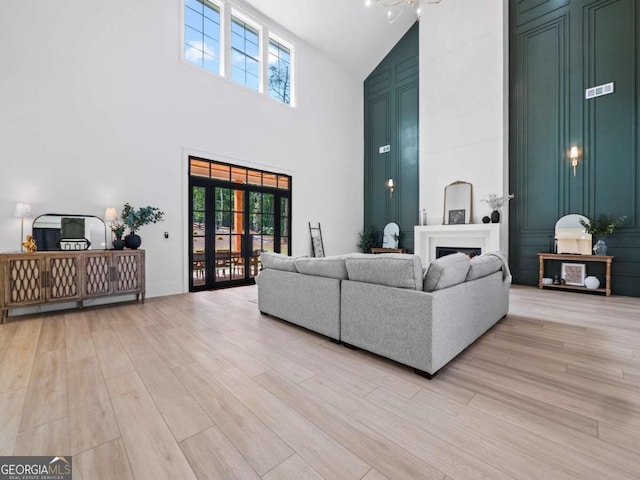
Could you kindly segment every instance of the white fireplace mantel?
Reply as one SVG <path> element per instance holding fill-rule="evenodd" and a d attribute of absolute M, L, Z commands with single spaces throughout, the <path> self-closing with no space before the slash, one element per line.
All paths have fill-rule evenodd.
<path fill-rule="evenodd" d="M 414 226 L 414 245 L 415 253 L 421 257 L 424 266 L 436 258 L 436 247 L 473 248 L 480 248 L 482 253 L 493 251 L 502 250 L 500 228 L 500 223 L 490 223 L 486 224 L 435 225 L 419 226 Z"/>

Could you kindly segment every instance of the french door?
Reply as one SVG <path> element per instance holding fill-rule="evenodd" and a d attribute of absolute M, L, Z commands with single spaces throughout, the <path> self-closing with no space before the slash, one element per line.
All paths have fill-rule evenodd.
<path fill-rule="evenodd" d="M 190 184 L 190 263 L 191 267 L 190 291 L 253 283 L 260 269 L 260 253 L 264 251 L 290 254 L 290 177 L 197 159 L 191 159 Z"/>

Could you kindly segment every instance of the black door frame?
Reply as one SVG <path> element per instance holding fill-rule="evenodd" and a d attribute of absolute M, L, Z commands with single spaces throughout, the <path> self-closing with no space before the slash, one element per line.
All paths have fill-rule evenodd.
<path fill-rule="evenodd" d="M 289 221 L 288 244 L 288 251 L 283 253 L 290 255 L 292 246 L 291 229 L 291 214 L 292 210 L 291 195 L 292 180 L 290 176 L 282 174 L 275 174 L 280 177 L 284 176 L 288 177 L 289 189 L 282 189 L 266 186 L 260 186 L 246 183 L 242 184 L 215 178 L 209 178 L 189 175 L 189 226 L 189 291 L 191 292 L 236 286 L 254 284 L 256 279 L 250 275 L 249 263 L 253 252 L 253 236 L 250 232 L 250 224 L 249 205 L 251 192 L 274 195 L 274 241 L 273 248 L 274 252 L 281 253 L 281 222 L 282 216 L 281 207 L 283 198 L 288 199 L 288 216 Z M 215 273 L 216 254 L 215 249 L 215 233 L 210 235 L 210 228 L 215 229 L 215 196 L 216 188 L 220 188 L 243 191 L 243 232 L 241 244 L 241 253 L 244 264 L 244 277 L 232 279 L 231 270 L 228 280 L 217 280 Z M 205 187 L 205 212 L 204 239 L 205 245 L 204 259 L 205 263 L 204 274 L 204 285 L 194 285 L 194 255 L 193 246 L 194 242 L 193 227 L 193 187 Z M 275 173 L 247 167 L 239 166 L 197 158 L 197 160 L 269 174 Z"/>

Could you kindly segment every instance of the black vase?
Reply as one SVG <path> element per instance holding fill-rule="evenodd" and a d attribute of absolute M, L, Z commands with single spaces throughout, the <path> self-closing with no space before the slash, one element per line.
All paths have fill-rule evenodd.
<path fill-rule="evenodd" d="M 133 233 L 129 233 L 124 239 L 126 247 L 132 249 L 136 249 L 140 247 L 141 243 L 141 237 L 138 235 Z"/>
<path fill-rule="evenodd" d="M 490 223 L 491 220 L 489 216 L 485 216 L 482 218 L 482 222 L 486 224 L 489 223 Z"/>
<path fill-rule="evenodd" d="M 491 222 L 494 223 L 500 223 L 500 213 L 498 210 L 494 210 L 491 214 Z"/>
<path fill-rule="evenodd" d="M 116 250 L 120 250 L 124 249 L 125 245 L 125 240 L 120 237 L 113 240 L 113 248 Z"/>

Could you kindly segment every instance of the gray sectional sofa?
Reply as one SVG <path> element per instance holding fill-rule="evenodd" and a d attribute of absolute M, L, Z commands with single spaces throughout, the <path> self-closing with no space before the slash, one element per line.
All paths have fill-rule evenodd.
<path fill-rule="evenodd" d="M 360 254 L 321 258 L 291 257 L 270 253 L 262 253 L 263 269 L 257 277 L 259 310 L 263 312 L 325 335 L 336 341 L 363 349 L 413 367 L 418 373 L 430 378 L 452 359 L 508 313 L 511 276 L 503 256 L 498 251 L 469 259 L 465 254 L 453 254 L 436 260 L 423 268 L 419 257 L 415 255 L 397 254 L 368 255 Z"/>

